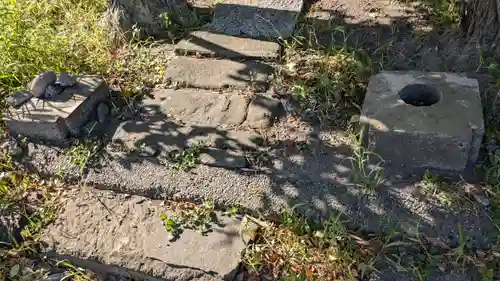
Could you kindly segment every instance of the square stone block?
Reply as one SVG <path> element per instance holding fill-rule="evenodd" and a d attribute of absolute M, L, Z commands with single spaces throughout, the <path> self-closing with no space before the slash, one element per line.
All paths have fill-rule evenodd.
<path fill-rule="evenodd" d="M 64 143 L 69 134 L 77 135 L 80 128 L 88 122 L 94 116 L 96 107 L 99 103 L 107 100 L 109 96 L 109 89 L 103 79 L 95 76 L 80 76 L 76 85 L 68 88 L 51 100 L 44 100 L 33 97 L 16 108 L 12 107 L 4 113 L 4 118 L 9 134 L 13 136 L 17 136 L 22 135 L 34 140 L 41 140 L 54 143 Z"/>
<path fill-rule="evenodd" d="M 369 83 L 361 115 L 361 122 L 364 126 L 364 141 L 368 150 L 378 155 L 390 166 L 406 171 L 410 170 L 419 171 L 428 170 L 459 173 L 464 171 L 468 164 L 475 164 L 484 133 L 484 125 L 478 80 L 451 73 L 393 72 L 382 72 L 371 77 Z"/>

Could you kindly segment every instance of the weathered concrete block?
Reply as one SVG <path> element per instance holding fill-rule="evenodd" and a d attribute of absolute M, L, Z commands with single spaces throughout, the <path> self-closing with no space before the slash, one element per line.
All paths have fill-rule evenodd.
<path fill-rule="evenodd" d="M 51 100 L 32 98 L 17 108 L 11 108 L 4 113 L 4 117 L 8 130 L 9 134 L 14 136 L 21 135 L 34 139 L 57 143 L 65 142 L 68 133 L 77 133 L 80 127 L 86 124 L 89 120 L 93 118 L 97 104 L 108 99 L 109 93 L 109 89 L 102 78 L 94 76 L 80 76 L 75 86 L 68 88 Z"/>
<path fill-rule="evenodd" d="M 299 15 L 302 9 L 304 2 L 303 0 L 284 0 L 280 1 L 266 0 L 225 0 L 218 2 L 215 6 L 213 21 L 209 26 L 215 30 L 230 35 L 242 35 L 255 38 L 274 39 L 281 38 L 286 39 L 292 35 Z"/>
<path fill-rule="evenodd" d="M 235 93 L 220 93 L 208 90 L 185 88 L 176 90 L 168 89 L 155 91 L 151 94 L 154 98 L 147 98 L 142 101 L 144 107 L 150 111 L 156 111 L 160 114 L 163 114 L 169 118 L 180 121 L 185 124 L 193 124 L 207 126 L 217 126 L 221 127 L 228 126 L 236 126 L 242 124 L 245 120 L 247 108 L 250 101 L 249 97 Z"/>
<path fill-rule="evenodd" d="M 210 89 L 231 88 L 236 88 L 241 89 L 252 88 L 259 91 L 265 91 L 268 86 L 268 76 L 274 71 L 270 65 L 256 61 L 248 61 L 240 62 L 228 60 L 204 59 L 200 59 L 185 57 L 175 57 L 169 64 L 166 70 L 166 76 L 174 82 L 178 82 L 185 85 L 200 88 Z"/>
<path fill-rule="evenodd" d="M 182 232 L 175 241 L 166 230 L 159 215 L 166 214 L 170 217 L 175 216 L 175 212 L 163 205 L 163 200 L 150 200 L 143 197 L 96 190 L 89 192 L 78 192 L 68 198 L 56 220 L 43 231 L 42 240 L 51 255 L 68 258 L 75 265 L 84 266 L 99 273 L 112 273 L 140 280 L 176 280 L 180 281 L 197 280 L 232 280 L 237 272 L 246 241 L 253 236 L 254 227 L 249 229 L 244 226 L 240 220 L 223 216 L 219 213 L 216 213 L 219 224 L 211 224 L 212 231 L 205 235 L 189 229 L 181 228 Z"/>
<path fill-rule="evenodd" d="M 441 171 L 462 172 L 468 165 L 476 162 L 478 153 L 484 132 L 484 127 L 481 102 L 477 80 L 451 73 L 391 72 L 382 72 L 371 77 L 369 83 L 362 111 L 361 121 L 365 126 L 365 140 L 369 150 L 377 154 L 390 165 L 403 169 L 418 170 L 429 169 Z"/>
<path fill-rule="evenodd" d="M 181 55 L 198 53 L 202 55 L 216 57 L 222 57 L 234 59 L 241 58 L 258 58 L 277 59 L 280 48 L 278 43 L 248 38 L 244 38 L 227 35 L 209 31 L 200 30 L 192 32 L 184 39 L 179 42 L 175 48 L 176 52 Z"/>

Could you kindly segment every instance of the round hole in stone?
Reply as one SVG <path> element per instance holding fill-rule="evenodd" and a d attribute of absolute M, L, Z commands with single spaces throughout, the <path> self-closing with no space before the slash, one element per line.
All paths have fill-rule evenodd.
<path fill-rule="evenodd" d="M 439 102 L 441 97 L 440 92 L 434 87 L 429 85 L 423 84 L 412 84 L 404 87 L 399 93 L 399 97 L 407 104 L 414 106 L 430 106 Z"/>

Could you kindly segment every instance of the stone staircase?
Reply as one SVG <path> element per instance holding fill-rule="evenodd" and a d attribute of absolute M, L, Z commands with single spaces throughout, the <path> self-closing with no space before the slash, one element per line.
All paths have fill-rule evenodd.
<path fill-rule="evenodd" d="M 212 22 L 201 29 L 190 33 L 175 46 L 175 57 L 170 60 L 165 71 L 166 76 L 173 86 L 171 89 L 161 89 L 153 92 L 141 102 L 141 120 L 131 120 L 120 124 L 113 136 L 113 142 L 123 145 L 129 150 L 140 150 L 145 147 L 157 154 L 200 144 L 204 146 L 212 147 L 208 163 L 214 166 L 230 168 L 243 168 L 247 165 L 243 154 L 244 150 L 258 149 L 263 140 L 258 131 L 269 127 L 281 113 L 281 102 L 267 93 L 273 74 L 272 62 L 279 57 L 280 45 L 270 40 L 291 36 L 304 1 L 294 0 L 290 1 L 223 1 L 215 5 Z M 238 159 L 234 161 L 227 161 L 228 157 Z"/>
<path fill-rule="evenodd" d="M 496 231 L 488 219 L 489 211 L 473 204 L 470 211 L 456 211 L 442 204 L 422 201 L 415 195 L 420 188 L 409 181 L 388 182 L 369 195 L 350 182 L 349 150 L 333 140 L 332 135 L 308 127 L 303 130 L 306 136 L 303 143 L 295 140 L 283 123 L 275 123 L 281 112 L 281 102 L 267 92 L 273 71 L 272 64 L 279 56 L 280 48 L 275 39 L 290 36 L 303 3 L 298 0 L 241 0 L 236 2 L 222 1 L 215 6 L 213 22 L 202 29 L 192 32 L 175 46 L 175 55 L 166 68 L 165 73 L 172 83 L 172 88 L 156 90 L 141 101 L 138 115 L 119 120 L 109 131 L 113 144 L 121 144 L 120 148 L 107 148 L 100 162 L 85 175 L 85 183 L 99 188 L 73 189 L 56 221 L 47 228 L 41 236 L 48 252 L 59 258 L 67 258 L 77 265 L 98 271 L 145 280 L 237 280 L 241 255 L 252 232 L 241 232 L 245 227 L 240 219 L 220 217 L 223 223 L 206 236 L 187 229 L 176 242 L 170 240 L 160 219 L 161 214 L 175 214 L 163 204 L 165 198 L 186 201 L 213 199 L 217 206 L 240 206 L 244 209 L 268 215 L 279 213 L 284 204 L 309 203 L 306 214 L 318 219 L 340 211 L 349 216 L 353 227 L 376 233 L 392 229 L 394 221 L 407 236 L 419 235 L 417 230 L 429 237 L 454 245 L 458 243 L 457 225 L 461 225 L 471 247 L 486 248 L 489 242 L 488 234 Z M 30 145 L 28 159 L 31 168 L 42 174 L 57 175 L 63 155 L 55 148 Z M 288 145 L 269 152 L 269 169 L 265 171 L 252 170 L 244 153 L 262 148 L 266 141 L 265 130 L 274 131 Z M 199 157 L 199 164 L 191 171 L 176 171 L 165 159 L 166 154 L 198 145 L 207 147 Z M 388 276 L 370 280 L 395 280 Z"/>
<path fill-rule="evenodd" d="M 127 120 L 121 120 L 110 130 L 112 144 L 120 144 L 120 149 L 108 149 L 110 157 L 102 165 L 115 172 L 89 171 L 88 179 L 103 176 L 120 181 L 101 186 L 107 189 L 121 185 L 132 186 L 133 182 L 123 182 L 124 177 L 134 181 L 146 176 L 164 183 L 179 184 L 185 180 L 187 185 L 193 178 L 185 171 L 174 172 L 160 163 L 168 153 L 201 145 L 205 148 L 197 160 L 205 171 L 198 173 L 206 178 L 200 182 L 213 182 L 219 189 L 204 198 L 215 198 L 227 192 L 226 187 L 237 181 L 242 181 L 230 171 L 248 167 L 245 152 L 258 149 L 264 141 L 260 131 L 269 128 L 280 114 L 281 102 L 267 93 L 273 72 L 272 62 L 279 57 L 279 43 L 253 38 L 232 36 L 238 34 L 253 35 L 254 31 L 245 26 L 262 11 L 270 24 L 278 24 L 282 34 L 290 36 L 302 6 L 302 0 L 292 0 L 294 13 L 268 10 L 265 6 L 280 8 L 282 1 L 258 1 L 216 4 L 213 23 L 202 30 L 194 31 L 176 45 L 175 56 L 164 71 L 174 88 L 155 90 L 140 102 L 139 114 Z M 171 240 L 159 218 L 161 214 L 176 215 L 163 201 L 117 192 L 85 188 L 72 191 L 57 219 L 42 235 L 47 252 L 58 258 L 66 258 L 75 264 L 99 272 L 145 280 L 235 280 L 240 270 L 239 266 L 246 241 L 250 240 L 255 226 L 244 226 L 241 220 L 218 215 L 220 222 L 205 236 L 188 229 L 183 231 L 178 240 Z M 31 154 L 36 160 L 41 154 L 46 159 L 51 152 L 38 149 Z M 52 174 L 56 166 L 47 163 L 44 168 L 47 173 Z M 125 167 L 136 176 L 126 175 L 118 170 Z M 240 23 L 226 16 L 231 12 L 233 17 L 240 16 Z M 277 33 L 271 33 L 271 39 L 276 39 Z M 94 179 L 88 181 L 99 186 Z M 258 33 L 260 38 L 267 33 Z M 130 194 L 134 191 L 122 190 Z M 150 171 L 149 165 L 156 168 Z"/>

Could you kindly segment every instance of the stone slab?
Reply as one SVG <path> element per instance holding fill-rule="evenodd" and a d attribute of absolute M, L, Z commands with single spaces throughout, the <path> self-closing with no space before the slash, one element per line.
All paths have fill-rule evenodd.
<path fill-rule="evenodd" d="M 40 140 L 59 143 L 65 141 L 68 134 L 76 131 L 91 119 L 94 113 L 96 107 L 99 103 L 108 99 L 109 93 L 109 89 L 102 78 L 94 76 L 80 76 L 76 85 L 72 87 L 67 88 L 52 100 L 39 99 L 34 97 L 17 108 L 10 108 L 4 115 L 9 134 L 16 136 L 21 135 Z"/>
<path fill-rule="evenodd" d="M 462 172 L 468 165 L 476 162 L 484 131 L 482 108 L 477 80 L 450 73 L 390 72 L 382 72 L 371 77 L 361 115 L 361 121 L 366 127 L 365 141 L 369 150 L 379 155 L 387 164 L 403 170 L 421 170 L 430 169 L 442 171 Z M 402 91 L 406 86 L 416 84 L 415 92 L 407 97 L 408 91 Z M 425 106 L 427 102 L 435 104 Z"/>
<path fill-rule="evenodd" d="M 268 76 L 272 73 L 273 69 L 270 65 L 261 62 L 253 61 L 246 61 L 240 62 L 227 60 L 201 59 L 186 57 L 176 57 L 169 62 L 166 71 L 166 75 L 171 81 L 193 87 L 211 89 L 231 88 L 242 89 L 252 88 L 256 90 L 263 91 L 267 89 L 268 85 Z"/>
<path fill-rule="evenodd" d="M 214 127 L 204 126 L 186 126 L 174 123 L 161 117 L 153 117 L 139 121 L 131 120 L 122 123 L 111 133 L 113 143 L 122 145 L 129 150 L 141 150 L 142 147 L 154 146 L 160 150 L 167 152 L 186 148 L 192 146 L 202 145 L 210 147 L 221 148 L 228 148 L 238 150 L 255 149 L 262 143 L 262 139 L 260 135 L 252 131 L 238 130 L 226 130 Z"/>
<path fill-rule="evenodd" d="M 146 98 L 142 100 L 143 107 L 153 113 L 164 114 L 167 118 L 179 121 L 185 124 L 194 124 L 202 126 L 214 126 L 223 127 L 240 125 L 245 121 L 247 109 L 250 99 L 249 97 L 235 93 L 220 93 L 208 90 L 185 88 L 176 90 L 170 89 L 158 90 L 151 93 L 151 98 Z"/>
<path fill-rule="evenodd" d="M 280 100 L 274 98 L 264 94 L 256 94 L 252 100 L 248 107 L 248 111 L 245 123 L 245 125 L 258 129 L 261 128 L 266 128 L 272 125 L 272 123 L 276 117 L 280 114 L 280 110 L 282 109 Z"/>
<path fill-rule="evenodd" d="M 199 157 L 200 163 L 204 165 L 216 167 L 231 168 L 243 168 L 247 166 L 246 159 L 245 155 L 240 151 L 229 150 L 213 148 L 209 148 L 202 152 Z"/>
<path fill-rule="evenodd" d="M 230 35 L 241 35 L 255 38 L 274 39 L 281 38 L 286 39 L 292 36 L 299 15 L 302 9 L 304 2 L 303 0 L 221 0 L 215 6 L 213 20 L 209 27 L 217 31 Z"/>
<path fill-rule="evenodd" d="M 199 54 L 206 56 L 228 58 L 232 59 L 245 58 L 253 58 L 276 59 L 278 56 L 280 48 L 279 44 L 272 42 L 259 40 L 248 38 L 235 37 L 206 30 L 201 30 L 192 32 L 184 39 L 179 42 L 175 48 L 176 52 L 180 55 Z"/>
<path fill-rule="evenodd" d="M 54 222 L 44 230 L 41 239 L 51 255 L 70 257 L 70 261 L 76 261 L 76 266 L 87 265 L 78 261 L 89 260 L 106 265 L 100 267 L 99 271 L 133 277 L 143 280 L 232 280 L 237 272 L 245 244 L 253 234 L 244 228 L 240 220 L 223 216 L 218 214 L 219 225 L 212 225 L 212 231 L 205 235 L 185 228 L 177 240 L 172 240 L 160 218 L 160 214 L 176 215 L 164 206 L 161 200 L 150 200 L 144 197 L 119 194 L 113 192 L 90 189 L 77 192 L 69 196 Z M 141 279 L 149 274 L 151 278 Z"/>

